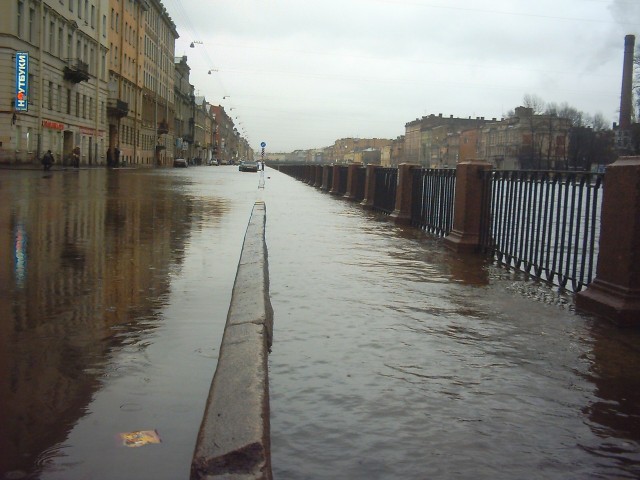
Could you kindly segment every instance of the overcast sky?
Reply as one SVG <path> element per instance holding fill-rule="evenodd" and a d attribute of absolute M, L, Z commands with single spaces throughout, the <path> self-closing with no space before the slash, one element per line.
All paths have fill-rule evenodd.
<path fill-rule="evenodd" d="M 196 94 L 205 96 L 208 102 L 223 105 L 256 152 L 264 140 L 270 153 L 330 146 L 337 138 L 354 137 L 394 138 L 403 134 L 405 123 L 432 113 L 446 116 L 499 118 L 522 103 L 524 94 L 534 94 L 547 102 L 566 103 L 590 115 L 601 113 L 610 124 L 618 119 L 625 34 L 636 34 L 636 54 L 640 49 L 640 0 L 182 0 L 162 0 L 180 35 L 176 45 L 176 56 L 187 55 Z"/>

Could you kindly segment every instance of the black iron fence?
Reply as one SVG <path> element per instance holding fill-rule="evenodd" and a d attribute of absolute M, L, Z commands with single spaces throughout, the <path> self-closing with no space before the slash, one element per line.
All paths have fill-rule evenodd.
<path fill-rule="evenodd" d="M 454 202 L 456 179 L 456 169 L 413 169 L 412 177 L 411 224 L 437 236 L 445 236 L 450 233 L 453 225 Z"/>
<path fill-rule="evenodd" d="M 375 193 L 373 205 L 374 209 L 385 213 L 390 214 L 394 211 L 395 207 L 397 186 L 398 172 L 397 168 L 377 168 L 375 171 Z"/>
<path fill-rule="evenodd" d="M 337 166 L 333 167 L 339 169 L 338 183 L 335 187 L 334 190 L 337 194 L 344 195 L 347 190 L 348 170 L 348 166 Z"/>
<path fill-rule="evenodd" d="M 485 171 L 484 176 L 484 195 L 482 219 L 481 244 L 483 250 L 495 256 L 499 263 L 522 270 L 535 277 L 576 292 L 591 282 L 595 271 L 600 218 L 601 195 L 604 174 L 566 172 L 504 171 Z"/>
<path fill-rule="evenodd" d="M 481 175 L 483 182 L 480 219 L 480 250 L 494 257 L 501 264 L 521 270 L 534 277 L 577 293 L 592 281 L 596 269 L 601 203 L 604 174 L 573 172 L 509 171 L 485 170 Z M 398 168 L 373 168 L 373 198 L 366 199 L 375 210 L 388 214 L 402 209 L 396 202 L 397 189 L 411 188 L 410 224 L 438 236 L 448 236 L 453 229 L 457 170 L 413 168 L 406 185 L 398 185 Z M 365 196 L 365 185 L 369 182 L 366 169 L 362 167 L 355 169 L 351 186 L 347 185 L 347 166 L 325 166 L 326 190 L 332 190 L 333 168 L 339 168 L 337 192 L 343 193 L 350 188 L 355 189 L 355 200 L 362 201 Z M 312 174 L 296 166 L 287 166 L 280 169 L 302 181 Z"/>

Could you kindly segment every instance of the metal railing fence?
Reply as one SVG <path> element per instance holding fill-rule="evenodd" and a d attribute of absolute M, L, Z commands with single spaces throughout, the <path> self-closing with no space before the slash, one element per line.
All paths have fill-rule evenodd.
<path fill-rule="evenodd" d="M 375 171 L 375 191 L 373 205 L 374 209 L 391 215 L 395 208 L 397 185 L 398 173 L 398 168 L 377 168 Z"/>
<path fill-rule="evenodd" d="M 425 169 L 412 169 L 412 191 L 411 214 L 411 225 L 420 228 L 431 234 L 443 237 L 449 234 L 453 226 L 454 205 L 456 178 L 456 169 Z"/>
<path fill-rule="evenodd" d="M 535 277 L 576 293 L 591 282 L 595 271 L 600 219 L 601 193 L 604 174 L 572 172 L 505 171 L 494 171 L 483 172 L 485 185 L 482 218 L 481 249 L 495 256 L 499 263 L 519 269 Z"/>

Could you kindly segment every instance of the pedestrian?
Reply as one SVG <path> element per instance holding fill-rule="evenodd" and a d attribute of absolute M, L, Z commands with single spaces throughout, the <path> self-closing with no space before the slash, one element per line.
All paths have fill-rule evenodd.
<path fill-rule="evenodd" d="M 115 160 L 115 165 L 116 167 L 120 166 L 120 151 L 118 147 L 115 147 L 114 151 L 115 155 L 114 162 Z"/>
<path fill-rule="evenodd" d="M 73 165 L 75 168 L 79 168 L 80 160 L 80 148 L 81 147 L 77 146 L 73 149 L 72 154 L 72 161 Z"/>
<path fill-rule="evenodd" d="M 44 171 L 48 171 L 51 167 L 54 162 L 54 157 L 50 149 L 44 155 L 42 159 L 42 163 L 43 165 Z"/>

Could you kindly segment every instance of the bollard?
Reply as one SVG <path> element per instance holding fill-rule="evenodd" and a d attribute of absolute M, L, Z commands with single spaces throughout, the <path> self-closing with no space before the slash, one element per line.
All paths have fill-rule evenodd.
<path fill-rule="evenodd" d="M 481 219 L 483 192 L 483 182 L 481 176 L 481 172 L 492 168 L 491 164 L 476 160 L 458 163 L 456 170 L 456 181 L 454 207 L 454 218 L 452 231 L 445 239 L 445 245 L 452 250 L 460 252 L 468 252 L 475 251 L 480 245 L 481 229 L 488 227 L 481 224 Z"/>
<path fill-rule="evenodd" d="M 623 157 L 606 168 L 602 205 L 598 260 L 595 279 L 587 287 L 576 295 L 576 308 L 608 319 L 621 326 L 640 326 L 640 157 Z"/>
<path fill-rule="evenodd" d="M 256 480 L 272 480 L 270 453 L 268 367 L 268 353 L 272 342 L 273 312 L 269 298 L 267 253 L 264 235 L 266 212 L 264 202 L 256 202 L 247 229 L 236 276 L 216 370 L 212 382 L 191 465 L 191 480 L 207 480 L 237 478 Z"/>

